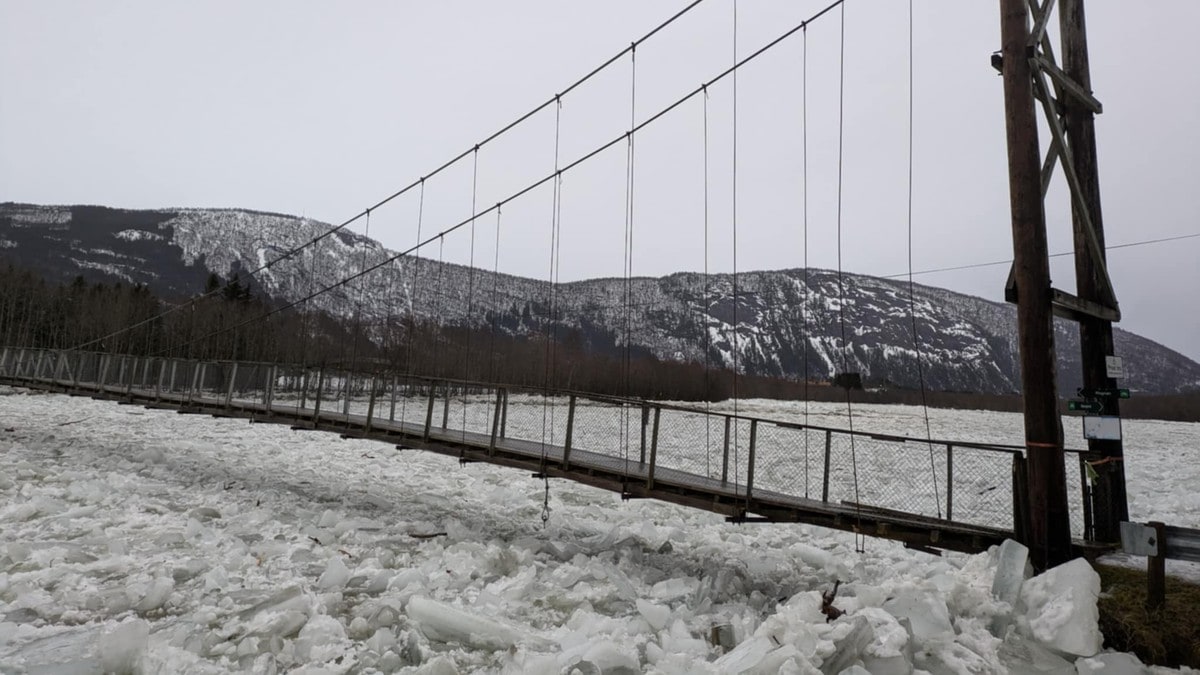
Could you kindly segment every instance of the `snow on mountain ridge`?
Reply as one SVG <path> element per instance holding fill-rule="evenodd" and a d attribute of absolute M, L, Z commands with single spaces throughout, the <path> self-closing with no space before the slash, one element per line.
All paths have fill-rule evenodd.
<path fill-rule="evenodd" d="M 682 272 L 659 278 L 630 278 L 629 343 L 661 358 L 703 362 L 708 361 L 756 374 L 821 380 L 844 370 L 862 373 L 868 379 L 913 386 L 918 383 L 918 349 L 926 382 L 935 389 L 1004 393 L 1019 389 L 1014 307 L 933 287 L 915 284 L 910 304 L 908 282 L 843 273 L 844 303 L 837 297 L 838 275 L 833 271 L 792 269 L 739 273 L 736 303 L 731 275 Z M 338 315 L 380 323 L 411 315 L 455 325 L 469 324 L 519 335 L 543 333 L 550 318 L 551 286 L 546 282 L 410 256 L 384 264 L 394 253 L 373 240 L 345 229 L 325 236 L 332 226 L 312 219 L 234 209 L 168 209 L 149 211 L 0 204 L 0 236 L 17 244 L 0 254 L 17 258 L 24 247 L 71 245 L 75 250 L 60 278 L 86 271 L 109 272 L 132 283 L 147 283 L 167 296 L 193 294 L 209 273 L 249 272 L 320 236 L 320 241 L 256 274 L 255 290 L 290 303 L 379 264 L 378 270 L 316 296 L 310 306 Z M 601 350 L 625 345 L 625 280 L 611 278 L 562 283 L 555 290 L 558 332 Z M 1125 357 L 1131 389 L 1179 392 L 1200 381 L 1200 364 L 1139 336 L 1117 330 L 1118 353 Z M 1072 324 L 1057 324 L 1062 390 L 1078 386 L 1078 337 Z M 160 235 L 162 240 L 125 234 L 131 230 Z M 841 321 L 844 314 L 847 344 L 843 346 Z M 912 334 L 914 318 L 920 339 L 915 345 Z"/>

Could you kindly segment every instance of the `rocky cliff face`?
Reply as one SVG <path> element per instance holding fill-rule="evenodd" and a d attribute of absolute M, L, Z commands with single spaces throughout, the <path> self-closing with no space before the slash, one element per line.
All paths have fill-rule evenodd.
<path fill-rule="evenodd" d="M 826 379 L 841 371 L 861 372 L 866 380 L 914 387 L 919 382 L 918 363 L 930 388 L 1006 394 L 1020 389 L 1014 307 L 937 288 L 917 285 L 910 300 L 908 283 L 845 273 L 840 294 L 835 271 L 798 269 L 738 274 L 736 297 L 732 276 L 682 273 L 655 279 L 605 279 L 566 283 L 553 288 L 546 282 L 417 258 L 385 262 L 394 254 L 374 241 L 350 232 L 339 232 L 256 275 L 254 290 L 278 300 L 292 302 L 373 266 L 379 269 L 315 297 L 310 306 L 342 316 L 357 314 L 369 323 L 410 316 L 522 334 L 544 331 L 547 321 L 556 321 L 559 333 L 603 351 L 629 342 L 663 359 L 708 360 L 755 374 Z M 199 291 L 210 272 L 252 271 L 331 228 L 328 224 L 292 216 L 227 209 L 177 209 L 134 211 L 87 206 L 57 207 L 0 203 L 0 259 L 38 270 L 54 281 L 68 281 L 81 274 L 87 279 L 144 284 L 167 298 L 184 298 Z M 1165 393 L 1200 389 L 1200 364 L 1140 336 L 1117 330 L 1117 351 L 1125 360 L 1129 388 Z M 1067 392 L 1078 386 L 1078 337 L 1073 323 L 1057 324 L 1061 388 Z"/>

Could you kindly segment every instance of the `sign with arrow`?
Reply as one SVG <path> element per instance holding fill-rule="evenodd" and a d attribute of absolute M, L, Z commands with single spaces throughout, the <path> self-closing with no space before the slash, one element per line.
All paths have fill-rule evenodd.
<path fill-rule="evenodd" d="M 1092 400 L 1068 400 L 1068 411 L 1075 412 L 1084 412 L 1094 414 L 1098 414 L 1102 412 L 1104 407 L 1101 402 Z"/>
<path fill-rule="evenodd" d="M 1131 395 L 1130 390 L 1125 388 L 1081 388 L 1077 390 L 1079 395 L 1087 399 L 1108 399 L 1112 398 L 1125 399 L 1130 399 Z"/>

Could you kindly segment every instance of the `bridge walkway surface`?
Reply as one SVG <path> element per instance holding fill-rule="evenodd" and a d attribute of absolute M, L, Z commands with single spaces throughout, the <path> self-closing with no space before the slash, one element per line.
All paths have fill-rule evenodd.
<path fill-rule="evenodd" d="M 1025 459 L 1019 447 L 911 438 L 818 427 L 657 402 L 577 393 L 547 392 L 492 384 L 240 362 L 210 362 L 40 350 L 6 350 L 0 357 L 0 383 L 189 413 L 238 418 L 385 442 L 455 457 L 464 463 L 482 462 L 524 470 L 535 476 L 566 479 L 618 493 L 624 498 L 651 498 L 722 514 L 734 522 L 804 523 L 894 540 L 921 550 L 979 551 L 1016 536 Z M 1086 503 L 1075 505 L 1087 526 Z M 547 415 L 555 420 L 547 434 Z"/>

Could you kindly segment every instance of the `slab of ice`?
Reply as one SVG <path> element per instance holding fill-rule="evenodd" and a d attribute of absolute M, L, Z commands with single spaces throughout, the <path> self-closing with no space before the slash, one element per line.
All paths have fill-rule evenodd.
<path fill-rule="evenodd" d="M 1012 612 L 1017 611 L 1017 606 L 1023 584 L 1028 577 L 1028 547 L 1010 539 L 1006 539 L 1001 545 L 998 552 L 996 572 L 992 583 L 992 594 L 995 599 L 1008 604 L 1011 613 L 994 615 L 988 628 L 994 637 L 1003 638 L 1012 617 Z"/>
<path fill-rule="evenodd" d="M 998 654 L 1000 661 L 1007 671 L 1013 675 L 1076 675 L 1076 667 L 1069 661 L 1033 640 L 1014 633 L 1010 634 L 1003 644 L 999 647 Z"/>
<path fill-rule="evenodd" d="M 1043 644 L 1057 651 L 1077 656 L 1092 656 L 1100 651 L 1103 638 L 1098 628 L 1099 613 L 1097 603 L 1100 590 L 1100 578 L 1085 559 L 1078 558 L 1047 571 L 1026 581 L 1022 587 L 1021 598 L 1026 607 L 1026 615 L 1033 637 Z"/>
<path fill-rule="evenodd" d="M 318 589 L 325 591 L 330 591 L 339 590 L 345 586 L 350 577 L 350 571 L 342 561 L 340 555 L 336 555 L 331 557 L 324 572 L 322 573 L 317 582 Z"/>
<path fill-rule="evenodd" d="M 670 617 L 671 609 L 639 598 L 636 602 L 637 609 L 640 614 L 655 631 L 660 631 L 665 627 Z"/>
<path fill-rule="evenodd" d="M 1142 675 L 1149 671 L 1134 654 L 1112 652 L 1099 654 L 1089 658 L 1081 658 L 1076 661 L 1075 666 L 1078 675 Z"/>
<path fill-rule="evenodd" d="M 414 596 L 409 601 L 407 608 L 408 616 L 429 639 L 444 642 L 457 642 L 476 647 L 496 650 L 509 648 L 521 643 L 528 643 L 544 647 L 547 642 L 520 629 L 489 618 L 482 617 L 422 596 Z"/>
<path fill-rule="evenodd" d="M 918 642 L 924 642 L 953 634 L 953 628 L 946 603 L 939 593 L 910 589 L 906 589 L 884 602 L 883 609 L 897 619 L 907 619 L 910 623 L 913 636 Z"/>
<path fill-rule="evenodd" d="M 148 623 L 143 620 L 131 620 L 122 623 L 113 630 L 103 635 L 99 641 L 98 650 L 103 672 L 120 674 L 137 672 L 147 649 L 150 629 Z"/>
<path fill-rule="evenodd" d="M 584 654 L 581 660 L 573 665 L 573 669 L 587 673 L 596 673 L 600 675 L 634 675 L 642 671 L 637 658 L 628 648 L 624 648 L 609 640 L 602 640 L 592 644 Z"/>
<path fill-rule="evenodd" d="M 853 618 L 853 624 L 850 632 L 840 639 L 835 641 L 834 652 L 822 661 L 820 671 L 826 675 L 837 675 L 857 661 L 866 648 L 874 639 L 874 633 L 868 620 L 860 615 Z"/>
<path fill-rule="evenodd" d="M 713 664 L 719 672 L 728 673 L 743 673 L 751 671 L 757 668 L 769 654 L 779 647 L 767 635 L 756 635 L 738 645 L 735 649 L 729 652 L 718 659 Z"/>
<path fill-rule="evenodd" d="M 134 607 L 138 612 L 145 613 L 160 609 L 166 604 L 175 586 L 173 579 L 169 577 L 158 577 L 151 582 L 144 595 Z"/>

